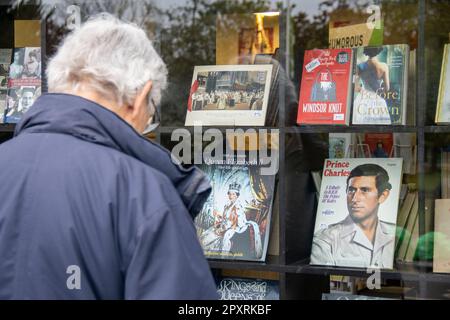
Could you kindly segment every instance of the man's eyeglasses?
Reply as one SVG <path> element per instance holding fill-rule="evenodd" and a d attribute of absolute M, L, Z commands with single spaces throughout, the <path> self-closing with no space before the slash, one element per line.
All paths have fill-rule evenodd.
<path fill-rule="evenodd" d="M 142 134 L 145 135 L 153 131 L 159 126 L 160 122 L 160 114 L 158 108 L 153 99 L 154 98 L 150 98 L 149 100 L 152 106 L 153 110 L 153 114 L 148 123 Z"/>

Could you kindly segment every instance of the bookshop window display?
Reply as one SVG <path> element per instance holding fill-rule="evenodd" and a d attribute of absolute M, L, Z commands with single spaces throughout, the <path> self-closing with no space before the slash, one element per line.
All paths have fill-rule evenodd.
<path fill-rule="evenodd" d="M 387 1 L 287 1 L 118 0 L 104 1 L 0 1 L 0 26 L 4 32 L 0 40 L 0 143 L 12 138 L 15 125 L 38 96 L 46 92 L 45 64 L 64 36 L 94 14 L 106 11 L 143 27 L 169 68 L 169 85 L 159 107 L 160 123 L 147 137 L 171 150 L 183 161 L 199 165 L 212 180 L 213 191 L 195 222 L 200 242 L 217 278 L 218 289 L 223 299 L 373 299 L 390 298 L 399 299 L 450 298 L 450 169 L 450 34 L 450 1 L 413 0 Z"/>

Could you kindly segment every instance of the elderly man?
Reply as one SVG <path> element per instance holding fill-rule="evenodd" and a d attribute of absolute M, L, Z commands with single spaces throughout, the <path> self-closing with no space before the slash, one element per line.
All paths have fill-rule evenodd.
<path fill-rule="evenodd" d="M 122 22 L 109 15 L 101 15 L 90 20 L 78 30 L 68 36 L 49 63 L 47 69 L 49 92 L 38 99 L 17 125 L 14 139 L 0 145 L 0 166 L 8 169 L 0 171 L 2 201 L 0 207 L 0 299 L 216 299 L 216 289 L 209 267 L 198 241 L 192 219 L 198 212 L 210 192 L 210 186 L 204 175 L 196 168 L 186 169 L 171 161 L 170 153 L 140 136 L 150 121 L 166 82 L 166 68 L 143 30 L 134 25 Z"/>

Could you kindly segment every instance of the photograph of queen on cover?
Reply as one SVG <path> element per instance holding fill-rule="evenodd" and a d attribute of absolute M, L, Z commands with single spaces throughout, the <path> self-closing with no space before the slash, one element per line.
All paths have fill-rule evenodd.
<path fill-rule="evenodd" d="M 267 251 L 268 237 L 270 230 L 270 222 L 274 183 L 274 176 L 264 176 L 259 174 L 259 166 L 221 165 L 205 165 L 201 167 L 210 178 L 213 190 L 202 210 L 195 220 L 198 236 L 206 257 L 220 259 L 246 260 L 263 261 Z"/>
<path fill-rule="evenodd" d="M 329 224 L 325 227 L 319 225 L 323 215 L 331 214 L 330 210 L 319 204 L 317 219 L 311 254 L 311 264 L 341 266 L 387 268 L 392 269 L 395 246 L 396 215 L 397 207 L 394 212 L 386 212 L 394 215 L 393 221 L 386 221 L 381 218 L 387 210 L 394 210 L 392 205 L 385 205 L 389 200 L 395 200 L 390 204 L 398 202 L 398 187 L 383 166 L 375 163 L 362 163 L 354 167 L 346 177 L 338 177 L 345 180 L 345 186 L 341 187 L 331 184 L 321 189 L 321 198 L 332 187 L 335 191 L 329 192 L 331 198 L 336 191 L 341 191 L 342 197 L 346 204 L 346 213 L 339 212 L 340 220 Z M 393 186 L 395 186 L 395 192 L 394 199 L 390 199 L 392 196 Z M 324 181 L 327 185 L 326 176 Z M 399 166 L 401 171 L 401 161 Z"/>

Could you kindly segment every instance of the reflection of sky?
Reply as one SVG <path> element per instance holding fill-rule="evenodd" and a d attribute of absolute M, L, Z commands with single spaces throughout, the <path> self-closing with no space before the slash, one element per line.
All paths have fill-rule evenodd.
<path fill-rule="evenodd" d="M 323 0 L 302 0 L 298 1 L 292 0 L 284 0 L 283 3 L 284 7 L 287 7 L 288 3 L 296 5 L 292 13 L 293 14 L 297 13 L 300 11 L 306 12 L 310 16 L 314 15 L 318 13 L 318 6 L 320 2 L 323 2 Z M 162 9 L 168 9 L 179 6 L 184 6 L 191 3 L 191 0 L 155 0 L 155 4 Z M 276 9 L 276 5 L 275 5 L 277 1 L 271 0 L 271 8 Z M 215 1 L 210 1 L 213 2 Z"/>
<path fill-rule="evenodd" d="M 298 14 L 301 11 L 306 13 L 310 18 L 319 13 L 319 4 L 324 2 L 324 0 L 282 0 L 284 9 L 289 5 L 295 5 L 290 16 Z M 178 7 L 183 7 L 187 6 L 192 7 L 193 3 L 193 0 L 130 0 L 130 3 L 134 3 L 138 8 L 145 3 L 149 3 L 160 9 L 165 10 Z M 80 4 L 83 6 L 88 6 L 92 5 L 91 0 L 80 0 L 76 1 L 72 0 L 42 0 L 42 4 L 50 9 L 59 6 L 66 7 L 72 4 Z M 349 6 L 353 7 L 357 4 L 361 5 L 364 4 L 377 3 L 380 1 L 374 0 L 349 0 Z M 115 4 L 120 4 L 122 1 L 112 0 L 108 0 L 97 3 L 98 8 L 104 7 L 105 9 Z M 271 0 L 271 9 L 276 11 L 276 4 L 280 0 Z M 24 3 L 32 3 L 32 0 L 14 0 L 15 4 Z M 339 3 L 335 0 L 333 8 Z M 214 0 L 210 0 L 209 3 L 214 3 Z"/>

